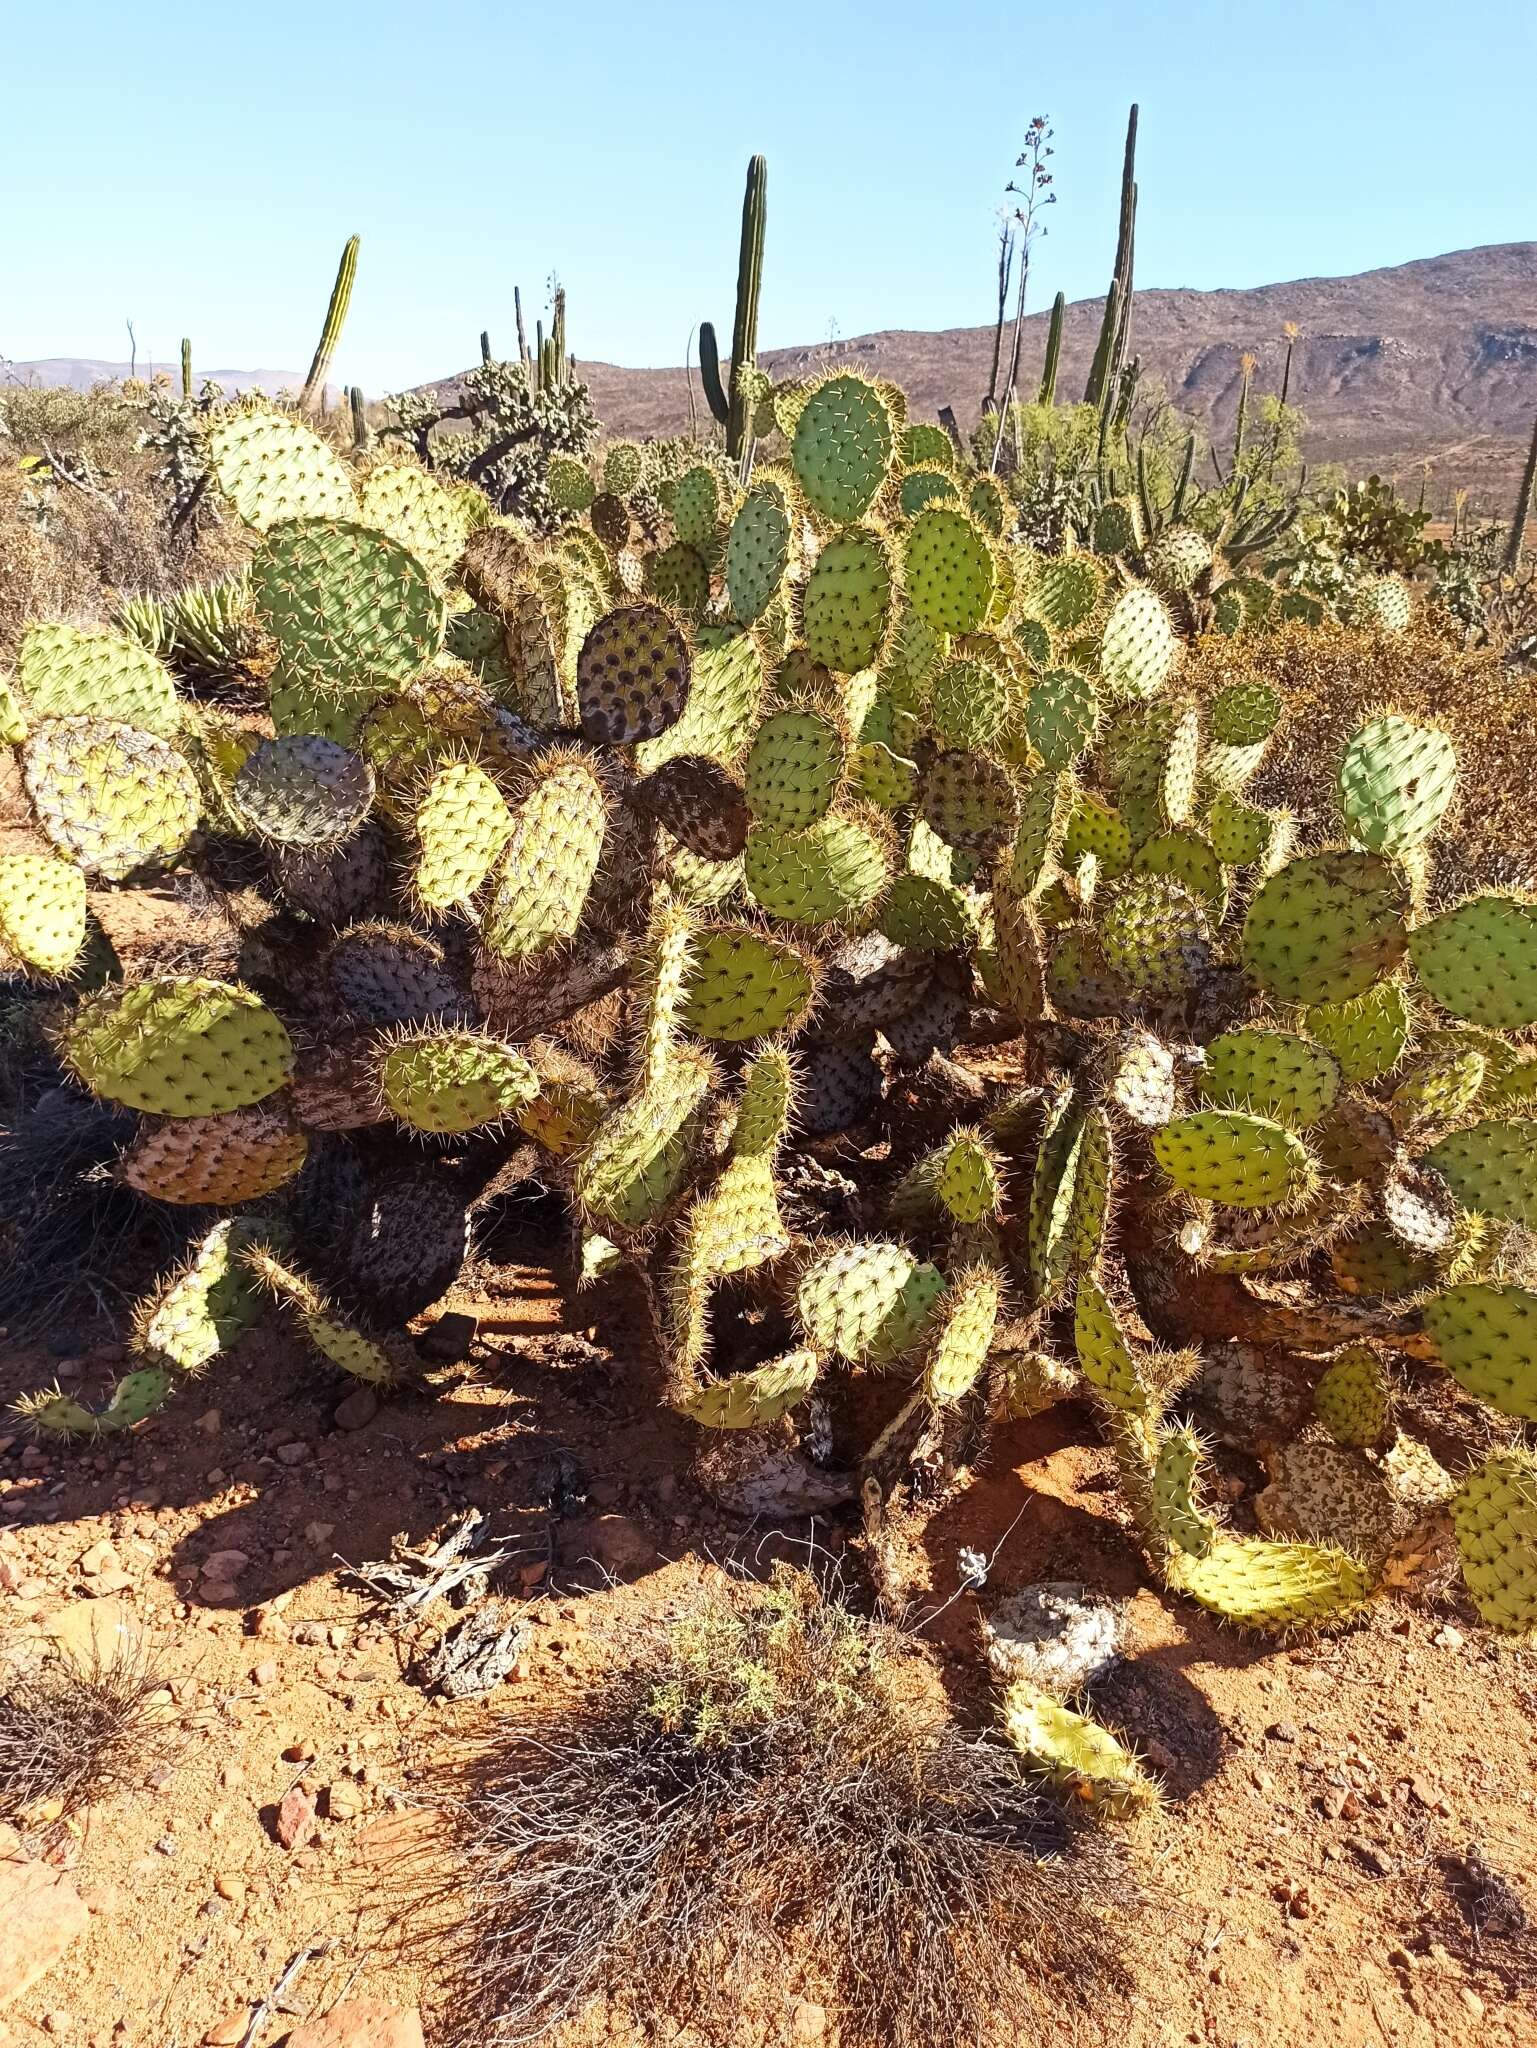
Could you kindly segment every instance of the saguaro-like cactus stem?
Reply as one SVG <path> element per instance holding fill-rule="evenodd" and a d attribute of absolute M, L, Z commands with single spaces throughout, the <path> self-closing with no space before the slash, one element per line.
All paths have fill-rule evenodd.
<path fill-rule="evenodd" d="M 181 344 L 181 384 L 183 400 L 190 400 L 193 395 L 192 372 L 192 345 L 189 337 L 183 337 Z"/>
<path fill-rule="evenodd" d="M 1518 568 L 1534 496 L 1534 487 L 1537 483 L 1537 420 L 1534 421 L 1532 438 L 1514 513 L 1503 564 L 1506 574 L 1514 574 Z"/>
<path fill-rule="evenodd" d="M 738 382 L 738 370 L 755 362 L 766 218 L 766 159 L 760 154 L 750 159 L 743 201 L 736 301 L 731 357 L 731 389 L 728 393 L 721 377 L 718 346 L 712 323 L 701 322 L 699 337 L 701 379 L 713 415 L 727 430 L 727 454 L 735 459 L 741 457 L 749 436 L 749 409 Z"/>
<path fill-rule="evenodd" d="M 360 387 L 354 385 L 348 390 L 352 421 L 353 450 L 358 453 L 366 451 L 370 444 L 370 432 L 366 416 L 363 393 Z"/>
<path fill-rule="evenodd" d="M 488 330 L 481 330 L 480 341 L 481 359 L 483 363 L 489 363 L 492 359 L 491 344 Z"/>
<path fill-rule="evenodd" d="M 1106 298 L 1100 333 L 1084 394 L 1085 404 L 1103 405 L 1106 401 L 1106 394 L 1113 388 L 1110 370 L 1119 321 L 1121 293 L 1119 279 L 1112 279 Z"/>
<path fill-rule="evenodd" d="M 1054 405 L 1065 314 L 1065 294 L 1059 291 L 1054 300 L 1049 323 L 1045 357 L 1039 393 L 1039 404 L 1050 407 Z"/>
<path fill-rule="evenodd" d="M 1138 192 L 1135 176 L 1135 159 L 1139 112 L 1138 104 L 1133 103 L 1130 109 L 1124 150 L 1118 233 L 1114 272 L 1121 285 L 1120 323 L 1111 365 L 1112 370 L 1118 372 L 1125 363 L 1129 349 L 1133 311 L 1135 226 Z"/>
<path fill-rule="evenodd" d="M 322 330 L 300 398 L 300 412 L 308 412 L 323 391 L 348 310 L 356 272 L 360 237 L 350 237 L 343 250 Z"/>

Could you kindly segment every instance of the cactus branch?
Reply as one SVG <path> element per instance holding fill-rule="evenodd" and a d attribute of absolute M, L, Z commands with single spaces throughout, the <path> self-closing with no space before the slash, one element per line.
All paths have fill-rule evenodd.
<path fill-rule="evenodd" d="M 308 412 L 316 402 L 317 393 L 323 390 L 347 314 L 356 273 L 360 237 L 350 237 L 343 250 L 321 333 L 299 402 L 300 412 Z"/>
<path fill-rule="evenodd" d="M 1534 420 L 1533 432 L 1503 562 L 1505 574 L 1514 575 L 1519 567 L 1534 496 L 1534 487 L 1537 483 L 1537 420 Z"/>

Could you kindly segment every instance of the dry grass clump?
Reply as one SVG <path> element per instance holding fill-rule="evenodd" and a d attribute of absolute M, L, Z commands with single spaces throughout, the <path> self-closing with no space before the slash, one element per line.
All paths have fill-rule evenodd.
<path fill-rule="evenodd" d="M 169 1754 L 174 1734 L 154 1697 L 164 1685 L 141 1641 L 110 1651 L 100 1650 L 82 1662 L 60 1651 L 29 1657 L 18 1654 L 0 1674 L 0 1820 L 19 1820 L 46 1810 L 49 1818 L 61 1817 L 91 1802 L 141 1787 L 148 1772 Z"/>
<path fill-rule="evenodd" d="M 1280 691 L 1288 708 L 1266 761 L 1248 791 L 1257 801 L 1292 808 L 1306 824 L 1334 834 L 1339 828 L 1333 781 L 1345 743 L 1367 715 L 1389 707 L 1439 726 L 1452 738 L 1459 756 L 1461 797 L 1436 841 L 1436 894 L 1455 898 L 1472 886 L 1537 889 L 1537 838 L 1530 821 L 1531 764 L 1537 743 L 1537 701 L 1530 678 L 1502 666 L 1493 650 L 1462 651 L 1428 628 L 1390 637 L 1335 625 L 1290 624 L 1234 643 L 1211 635 L 1195 645 L 1180 681 L 1202 698 L 1237 679 L 1262 678 Z"/>
<path fill-rule="evenodd" d="M 1143 1895 L 1108 1840 L 1075 1827 L 1026 1780 L 1010 1750 L 962 1732 L 948 1716 L 929 1667 L 909 1642 L 856 1616 L 803 1572 L 779 1566 L 766 1586 L 721 1580 L 677 1619 L 621 1646 L 590 1687 L 541 1716 L 504 1727 L 470 1766 L 461 1809 L 471 1874 L 456 1997 L 458 2040 L 487 2048 L 544 2040 L 597 1999 L 623 2001 L 642 2027 L 670 2016 L 733 2039 L 750 2013 L 778 2009 L 802 1973 L 831 2008 L 844 2048 L 977 2048 L 981 2043 L 1063 2039 L 1064 2010 L 1126 1983 L 1127 1932 Z"/>

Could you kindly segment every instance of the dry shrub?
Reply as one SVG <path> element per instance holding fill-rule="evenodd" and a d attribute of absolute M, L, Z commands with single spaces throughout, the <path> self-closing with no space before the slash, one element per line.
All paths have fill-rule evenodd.
<path fill-rule="evenodd" d="M 456 2040 L 486 2048 L 546 2040 L 596 2000 L 621 1999 L 640 2023 L 687 2020 L 732 2039 L 754 2009 L 782 2007 L 787 1985 L 803 1972 L 831 2006 L 844 2048 L 976 2048 L 985 2042 L 1062 2041 L 1073 2011 L 1126 1984 L 1127 1935 L 1143 1897 L 1120 1853 L 1104 1836 L 1079 1828 L 1030 1784 L 1006 1747 L 965 1734 L 948 1716 L 927 1662 L 896 1634 L 858 1618 L 805 1573 L 780 1566 L 766 1586 L 722 1580 L 701 1592 L 682 1617 L 620 1647 L 590 1687 L 542 1716 L 506 1725 L 471 1763 L 460 1807 L 471 1874 L 455 1998 Z"/>
<path fill-rule="evenodd" d="M 1537 740 L 1537 699 L 1530 679 L 1502 666 L 1492 650 L 1462 651 L 1427 627 L 1392 637 L 1342 627 L 1291 622 L 1271 632 L 1233 642 L 1210 636 L 1195 646 L 1180 680 L 1204 698 L 1234 679 L 1261 678 L 1280 690 L 1287 708 L 1270 753 L 1248 792 L 1265 804 L 1286 806 L 1327 835 L 1340 831 L 1333 781 L 1345 743 L 1367 715 L 1387 707 L 1442 727 L 1457 745 L 1461 797 L 1437 836 L 1434 890 L 1439 900 L 1474 887 L 1537 888 L 1537 841 L 1530 824 L 1530 766 Z"/>
<path fill-rule="evenodd" d="M 57 1803 L 63 1815 L 94 1801 L 141 1787 L 149 1771 L 171 1752 L 175 1733 L 154 1697 L 164 1685 L 141 1638 L 110 1652 L 99 1649 L 82 1662 L 62 1652 L 16 1659 L 0 1676 L 0 1819 L 15 1820 Z"/>

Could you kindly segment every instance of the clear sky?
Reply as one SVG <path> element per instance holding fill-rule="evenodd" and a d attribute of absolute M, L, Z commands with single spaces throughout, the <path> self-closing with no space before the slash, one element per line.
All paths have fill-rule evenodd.
<path fill-rule="evenodd" d="M 1139 285 L 1234 287 L 1360 270 L 1472 245 L 1537 238 L 1537 159 L 1532 146 L 1537 0 L 1447 6 L 1443 0 L 1170 0 L 1162 7 L 1098 0 L 1046 8 L 1015 0 L 757 0 L 578 0 L 578 5 L 270 0 L 255 8 L 18 0 L 0 37 L 0 357 L 125 356 L 131 316 L 143 361 L 172 362 L 184 331 L 204 366 L 305 368 L 344 237 L 362 234 L 359 279 L 335 375 L 377 393 L 466 366 L 486 325 L 499 352 L 512 352 L 514 283 L 533 322 L 555 271 L 568 289 L 573 352 L 628 364 L 676 363 L 700 317 L 730 334 L 742 170 L 754 150 L 769 158 L 769 223 L 759 345 L 808 342 L 885 327 L 970 325 L 989 318 L 995 211 L 1031 114 L 1053 119 L 1057 194 L 1032 272 L 1032 303 L 1102 292 L 1111 260 L 1121 137 L 1129 101 L 1141 102 Z"/>

